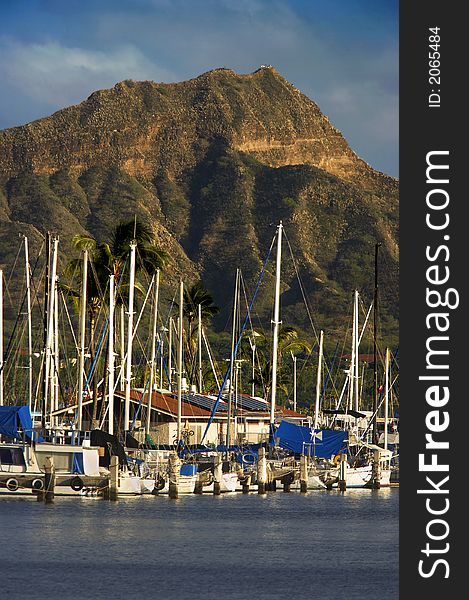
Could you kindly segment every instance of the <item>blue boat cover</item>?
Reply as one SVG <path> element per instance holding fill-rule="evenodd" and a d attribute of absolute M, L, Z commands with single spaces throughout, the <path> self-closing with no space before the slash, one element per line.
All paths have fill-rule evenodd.
<path fill-rule="evenodd" d="M 82 452 L 80 453 L 74 453 L 73 455 L 73 459 L 72 472 L 75 473 L 80 474 L 84 474 L 83 458 L 83 454 Z"/>
<path fill-rule="evenodd" d="M 193 464 L 182 464 L 180 468 L 180 474 L 186 476 L 192 476 L 196 474 L 197 472 L 197 465 Z"/>
<path fill-rule="evenodd" d="M 321 458 L 330 458 L 340 452 L 346 452 L 346 448 L 348 439 L 348 433 L 344 431 L 339 431 L 323 429 L 315 429 L 301 426 L 282 420 L 278 428 L 274 434 L 274 441 L 281 447 L 292 451 L 298 454 L 304 454 Z"/>
<path fill-rule="evenodd" d="M 42 437 L 38 435 L 38 433 L 33 431 L 32 419 L 30 410 L 28 406 L 0 406 L 0 434 L 4 435 L 11 438 L 21 439 L 22 435 L 19 433 L 18 428 L 21 428 L 25 435 L 31 440 L 37 442 L 44 441 Z"/>

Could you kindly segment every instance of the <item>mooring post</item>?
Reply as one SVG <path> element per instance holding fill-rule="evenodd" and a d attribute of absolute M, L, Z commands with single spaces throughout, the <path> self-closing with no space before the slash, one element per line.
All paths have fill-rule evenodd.
<path fill-rule="evenodd" d="M 307 491 L 308 474 L 307 463 L 307 457 L 304 453 L 300 457 L 300 492 L 302 493 L 306 493 Z"/>
<path fill-rule="evenodd" d="M 202 473 L 200 472 L 198 472 L 194 489 L 194 494 L 196 494 L 201 495 L 203 492 L 203 488 Z"/>
<path fill-rule="evenodd" d="M 265 448 L 261 447 L 258 451 L 257 477 L 258 481 L 258 493 L 263 495 L 266 491 L 267 471 L 266 453 Z"/>
<path fill-rule="evenodd" d="M 112 455 L 110 461 L 110 467 L 109 490 L 109 499 L 115 502 L 118 498 L 118 481 L 119 459 L 117 455 Z"/>
<path fill-rule="evenodd" d="M 339 468 L 338 487 L 340 491 L 345 492 L 346 490 L 346 479 L 348 463 L 347 462 L 347 458 L 346 454 L 341 454 L 340 462 L 339 464 Z"/>
<path fill-rule="evenodd" d="M 53 457 L 47 457 L 45 461 L 45 472 L 44 487 L 45 491 L 44 498 L 46 504 L 53 503 L 54 499 L 55 479 L 55 475 L 54 462 Z"/>
<path fill-rule="evenodd" d="M 249 493 L 250 489 L 251 478 L 251 474 L 247 474 L 242 480 L 242 493 L 245 494 Z"/>
<path fill-rule="evenodd" d="M 221 491 L 221 485 L 223 469 L 222 457 L 220 453 L 217 453 L 214 460 L 214 482 L 213 495 L 220 495 Z"/>
<path fill-rule="evenodd" d="M 377 449 L 373 451 L 372 469 L 372 473 L 371 484 L 372 489 L 380 489 L 381 485 L 380 483 L 381 479 L 380 451 Z"/>
<path fill-rule="evenodd" d="M 172 452 L 169 457 L 169 461 L 168 465 L 169 469 L 169 497 L 172 499 L 178 499 L 178 489 L 180 470 L 180 461 L 178 456 L 176 452 Z"/>
<path fill-rule="evenodd" d="M 45 498 L 45 488 L 46 484 L 45 481 L 45 477 L 44 477 L 42 489 L 38 490 L 36 493 L 36 500 L 39 502 L 43 502 Z"/>

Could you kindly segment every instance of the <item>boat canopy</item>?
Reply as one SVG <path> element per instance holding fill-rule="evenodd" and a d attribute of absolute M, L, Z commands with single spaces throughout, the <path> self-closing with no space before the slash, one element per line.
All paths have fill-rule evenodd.
<path fill-rule="evenodd" d="M 346 452 L 348 433 L 342 430 L 338 431 L 323 429 L 317 429 L 301 426 L 282 420 L 278 428 L 274 434 L 274 439 L 277 445 L 281 447 L 292 451 L 298 454 L 303 454 L 313 456 L 320 458 L 330 458 L 336 455 L 340 452 Z"/>
<path fill-rule="evenodd" d="M 124 448 L 117 437 L 101 430 L 96 429 L 91 431 L 90 436 L 90 442 L 91 446 L 96 446 L 104 448 L 104 455 L 100 456 L 99 463 L 101 467 L 109 468 L 110 464 L 111 455 L 117 455 L 119 458 L 119 462 L 121 466 L 127 464 L 127 459 Z"/>
<path fill-rule="evenodd" d="M 31 440 L 36 442 L 40 442 L 44 441 L 42 437 L 37 434 L 33 429 L 31 413 L 29 406 L 0 406 L 0 434 L 15 439 L 22 439 L 22 433 Z"/>

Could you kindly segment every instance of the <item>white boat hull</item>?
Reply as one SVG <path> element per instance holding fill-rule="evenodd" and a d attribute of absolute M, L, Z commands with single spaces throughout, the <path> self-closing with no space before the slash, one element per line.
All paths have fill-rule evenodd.
<path fill-rule="evenodd" d="M 178 479 L 178 494 L 190 494 L 194 493 L 196 483 L 197 479 L 197 475 L 180 475 Z M 147 479 L 142 481 L 145 488 L 145 491 L 142 493 L 153 493 L 155 486 L 155 481 L 151 481 Z M 156 492 L 157 495 L 165 495 L 169 494 L 169 478 L 166 477 L 165 480 L 164 487 Z"/>
<path fill-rule="evenodd" d="M 348 467 L 346 473 L 346 484 L 347 488 L 365 488 L 370 486 L 372 475 L 372 466 L 370 465 L 359 467 Z M 391 469 L 381 469 L 380 487 L 390 487 L 390 479 Z M 338 482 L 333 484 L 334 489 L 338 487 Z"/>
<path fill-rule="evenodd" d="M 326 485 L 322 482 L 318 475 L 312 473 L 308 475 L 307 486 L 307 490 L 321 490 L 326 489 Z M 300 490 L 300 480 L 295 480 L 291 485 L 291 490 Z"/>
<path fill-rule="evenodd" d="M 236 492 L 238 487 L 238 477 L 237 473 L 223 473 L 220 484 L 220 492 L 225 493 Z M 209 485 L 203 487 L 203 492 L 213 493 L 214 489 L 214 481 Z"/>

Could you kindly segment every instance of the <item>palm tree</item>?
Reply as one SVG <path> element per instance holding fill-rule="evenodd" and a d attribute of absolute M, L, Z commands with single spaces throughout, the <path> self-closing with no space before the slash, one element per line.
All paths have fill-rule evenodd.
<path fill-rule="evenodd" d="M 95 328 L 97 316 L 105 301 L 104 291 L 107 287 L 110 274 L 114 275 L 122 292 L 128 285 L 128 271 L 125 271 L 125 265 L 130 253 L 130 244 L 132 240 L 136 242 L 136 272 L 144 270 L 151 275 L 158 269 L 164 270 L 169 257 L 166 252 L 156 247 L 153 232 L 149 226 L 136 220 L 119 223 L 112 232 L 110 241 L 98 243 L 96 239 L 89 235 L 77 234 L 72 240 L 72 245 L 75 249 L 83 251 L 88 249 L 90 265 L 88 270 L 87 291 L 87 311 L 89 315 L 89 335 L 91 360 L 95 361 Z M 68 265 L 66 270 L 70 276 L 77 272 L 81 278 L 83 266 L 83 259 L 73 259 Z M 96 367 L 92 376 L 93 406 L 92 420 L 96 421 L 98 400 L 96 390 Z M 77 304 L 79 301 L 80 293 L 69 286 L 67 290 Z M 144 294 L 143 286 L 136 280 L 134 287 Z M 122 293 L 116 302 L 122 305 Z"/>
<path fill-rule="evenodd" d="M 219 307 L 214 304 L 213 297 L 209 291 L 203 287 L 200 281 L 194 284 L 188 289 L 184 289 L 184 315 L 188 321 L 190 330 L 194 321 L 198 319 L 199 304 L 201 307 L 201 315 L 202 321 L 207 321 L 219 312 Z"/>
<path fill-rule="evenodd" d="M 306 340 L 299 338 L 298 331 L 292 327 L 288 326 L 280 328 L 278 341 L 279 371 L 277 375 L 277 388 L 287 395 L 289 386 L 291 382 L 290 376 L 281 368 L 282 364 L 282 360 L 285 356 L 301 354 L 310 354 L 312 350 L 310 345 Z M 262 387 L 266 399 L 270 396 L 272 381 L 272 341 L 266 337 L 264 333 L 256 330 L 256 346 L 257 364 L 255 367 L 255 378 L 249 382 Z M 247 332 L 242 340 L 241 351 L 246 357 L 250 357 L 251 351 L 248 343 L 251 332 Z"/>
<path fill-rule="evenodd" d="M 164 270 L 167 264 L 169 257 L 166 252 L 156 247 L 153 232 L 149 225 L 136 220 L 133 221 L 123 222 L 116 226 L 111 236 L 111 241 L 109 249 L 114 261 L 114 269 L 121 269 L 130 253 L 130 242 L 135 241 L 137 246 L 136 259 L 136 272 L 144 270 L 151 275 L 156 272 L 157 269 Z M 114 271 L 114 275 L 119 274 Z M 106 248 L 106 254 L 109 252 Z"/>
<path fill-rule="evenodd" d="M 189 288 L 184 290 L 184 303 L 183 312 L 188 324 L 188 332 L 186 344 L 187 369 L 190 384 L 193 383 L 196 360 L 196 350 L 197 344 L 196 335 L 196 331 L 193 326 L 199 317 L 199 307 L 200 305 L 201 321 L 203 323 L 208 321 L 219 312 L 219 307 L 214 304 L 213 297 L 209 291 L 203 287 L 200 281 L 194 284 Z"/>
<path fill-rule="evenodd" d="M 169 258 L 166 252 L 156 247 L 153 232 L 147 224 L 134 220 L 118 224 L 113 231 L 109 242 L 98 243 L 92 236 L 79 234 L 73 237 L 72 244 L 75 249 L 89 251 L 92 263 L 99 278 L 103 277 L 104 289 L 111 274 L 115 275 L 117 282 L 122 274 L 127 259 L 130 253 L 130 245 L 131 241 L 136 241 L 136 271 L 146 270 L 151 276 L 157 269 L 164 270 Z"/>

